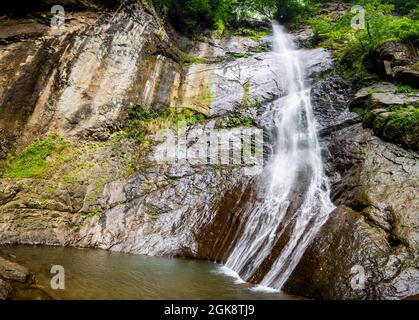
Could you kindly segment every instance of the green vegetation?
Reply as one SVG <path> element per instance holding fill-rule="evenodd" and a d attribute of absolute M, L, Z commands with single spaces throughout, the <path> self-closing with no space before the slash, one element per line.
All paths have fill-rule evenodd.
<path fill-rule="evenodd" d="M 158 216 L 159 213 L 158 213 L 157 209 L 153 208 L 149 209 L 147 212 L 146 210 L 146 214 L 152 217 L 154 217 Z"/>
<path fill-rule="evenodd" d="M 91 218 L 103 212 L 103 210 L 99 207 L 94 207 L 84 216 L 87 218 Z"/>
<path fill-rule="evenodd" d="M 351 24 L 357 13 L 348 12 L 338 19 L 328 16 L 324 16 L 310 19 L 309 21 L 313 28 L 316 42 L 325 47 L 335 50 L 338 62 L 338 68 L 344 75 L 362 85 L 370 77 L 365 66 L 365 59 L 371 51 L 386 41 L 391 40 L 398 40 L 408 42 L 418 38 L 419 34 L 419 21 L 407 16 L 395 15 L 395 6 L 389 3 L 395 3 L 398 1 L 374 0 L 360 0 L 353 3 L 353 5 L 357 4 L 365 8 L 365 27 L 358 29 L 352 27 Z M 412 5 L 409 5 L 404 7 L 399 4 L 398 9 L 399 12 L 403 12 Z"/>
<path fill-rule="evenodd" d="M 412 86 L 401 84 L 399 84 L 396 89 L 395 93 L 402 93 L 409 94 L 418 93 L 419 90 L 411 87 Z"/>
<path fill-rule="evenodd" d="M 377 133 L 387 140 L 402 144 L 417 151 L 419 150 L 419 109 L 417 108 L 406 110 L 399 110 L 392 112 L 390 112 L 387 119 L 381 123 L 378 123 L 375 130 L 378 131 Z"/>
<path fill-rule="evenodd" d="M 204 29 L 209 28 L 216 30 L 216 36 L 220 37 L 227 29 L 233 29 L 232 26 L 239 26 L 243 19 L 256 17 L 268 20 L 276 19 L 284 23 L 297 22 L 301 21 L 306 18 L 317 10 L 320 0 L 307 0 L 303 1 L 297 0 L 153 0 L 153 3 L 158 12 L 167 19 L 182 32 L 192 34 Z M 256 30 L 245 28 L 237 31 L 243 35 L 258 39 L 266 34 L 267 30 Z"/>
<path fill-rule="evenodd" d="M 255 28 L 251 29 L 247 28 L 238 28 L 234 33 L 234 35 L 248 37 L 256 41 L 260 40 L 263 37 L 269 35 L 270 32 L 269 29 L 263 27 L 261 28 Z"/>
<path fill-rule="evenodd" d="M 100 192 L 105 184 L 106 180 L 106 178 L 104 177 L 100 177 L 95 181 L 93 190 L 87 195 L 86 199 L 85 199 L 87 204 L 92 204 L 96 201 L 100 194 Z"/>
<path fill-rule="evenodd" d="M 270 45 L 266 43 L 263 43 L 263 44 L 256 46 L 249 47 L 249 49 L 248 50 L 253 53 L 257 53 L 266 52 L 270 51 L 271 49 Z"/>
<path fill-rule="evenodd" d="M 386 111 L 378 114 L 374 110 L 374 105 L 368 101 L 366 101 L 363 108 L 355 108 L 353 111 L 359 114 L 362 118 L 365 125 L 374 129 L 374 132 L 385 140 L 395 142 L 406 146 L 415 150 L 419 150 L 419 108 L 407 103 L 404 105 L 387 105 L 389 106 L 380 105 L 380 108 L 385 107 Z"/>
<path fill-rule="evenodd" d="M 168 184 L 173 184 L 177 182 L 179 180 L 175 179 L 169 178 L 164 181 Z"/>
<path fill-rule="evenodd" d="M 181 63 L 182 65 L 193 64 L 205 64 L 209 63 L 208 59 L 207 59 L 203 57 L 193 56 L 181 52 Z"/>
<path fill-rule="evenodd" d="M 233 52 L 229 52 L 225 54 L 228 56 L 230 56 L 236 58 L 249 58 L 251 55 L 247 53 Z"/>
<path fill-rule="evenodd" d="M 147 145 L 149 142 L 149 136 L 156 133 L 160 130 L 167 129 L 177 126 L 183 125 L 190 126 L 205 120 L 204 115 L 187 108 L 178 109 L 168 108 L 164 112 L 159 112 L 149 107 L 135 106 L 129 115 L 130 120 L 126 130 L 127 134 L 138 142 L 144 143 Z"/>
<path fill-rule="evenodd" d="M 7 161 L 4 172 L 4 176 L 10 178 L 46 178 L 48 170 L 68 160 L 74 152 L 74 148 L 72 144 L 58 135 L 59 134 L 53 134 L 45 139 L 36 141 L 31 144 Z"/>
<path fill-rule="evenodd" d="M 248 107 L 249 105 L 250 94 L 251 84 L 250 80 L 247 80 L 243 86 L 243 90 L 244 90 L 242 102 L 242 107 Z"/>
<path fill-rule="evenodd" d="M 235 111 L 228 114 L 223 117 L 219 118 L 216 122 L 216 128 L 229 129 L 233 128 L 248 127 L 254 126 L 254 120 L 244 115 L 240 112 L 239 111 Z"/>
<path fill-rule="evenodd" d="M 181 31 L 187 33 L 192 33 L 207 28 L 212 28 L 217 31 L 217 35 L 221 36 L 225 29 L 226 23 L 234 19 L 238 2 L 238 0 L 153 0 L 154 5 L 159 12 L 167 17 L 171 23 Z"/>
<path fill-rule="evenodd" d="M 349 11 L 340 17 L 333 13 L 328 13 L 309 20 L 314 32 L 314 42 L 319 45 L 334 50 L 337 60 L 336 69 L 347 78 L 353 81 L 358 88 L 379 80 L 376 76 L 369 73 L 369 66 L 373 57 L 372 53 L 385 42 L 396 41 L 411 44 L 417 42 L 419 38 L 418 1 L 382 0 L 356 0 L 351 5 L 361 5 L 366 11 Z M 377 135 L 386 140 L 401 144 L 409 148 L 419 150 L 419 121 L 417 103 L 409 103 L 407 97 L 418 93 L 418 90 L 406 85 L 398 84 L 393 94 L 406 94 L 406 105 L 376 105 L 371 97 L 361 103 L 361 107 L 354 110 L 361 116 L 365 125 L 372 128 Z M 363 13 L 365 16 L 365 23 L 363 27 L 359 23 Z M 385 108 L 386 112 L 380 112 L 375 108 Z M 380 91 L 371 90 L 368 94 L 380 93 Z M 353 23 L 358 24 L 359 28 L 353 28 Z"/>
<path fill-rule="evenodd" d="M 400 137 L 400 130 L 403 130 L 402 134 L 405 132 L 415 133 L 417 138 L 419 135 L 418 131 L 419 127 L 419 108 L 413 108 L 408 110 L 398 110 L 390 113 L 384 130 L 384 134 L 389 137 L 394 139 Z M 419 141 L 416 141 L 416 144 L 419 144 Z"/>
<path fill-rule="evenodd" d="M 71 186 L 74 186 L 80 184 L 80 181 L 77 179 L 71 176 L 66 175 L 68 176 L 63 176 L 61 180 L 65 183 Z"/>

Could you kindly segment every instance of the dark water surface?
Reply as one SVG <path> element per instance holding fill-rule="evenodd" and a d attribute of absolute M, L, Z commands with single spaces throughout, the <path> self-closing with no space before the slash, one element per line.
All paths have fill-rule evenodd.
<path fill-rule="evenodd" d="M 49 288 L 51 279 L 54 275 L 50 273 L 52 265 L 62 265 L 65 270 L 65 290 L 54 290 L 63 299 L 291 299 L 293 298 L 282 293 L 272 292 L 254 291 L 249 284 L 240 284 L 233 278 L 222 272 L 221 267 L 210 262 L 180 259 L 140 256 L 90 249 L 62 248 L 39 246 L 5 246 L 0 248 L 3 254 L 8 254 L 15 257 L 16 261 L 29 268 L 41 285 Z"/>

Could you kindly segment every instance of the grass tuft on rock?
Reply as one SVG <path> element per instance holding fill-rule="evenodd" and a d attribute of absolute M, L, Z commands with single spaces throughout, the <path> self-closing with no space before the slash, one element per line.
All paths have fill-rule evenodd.
<path fill-rule="evenodd" d="M 64 162 L 69 159 L 74 152 L 74 148 L 71 143 L 55 133 L 43 140 L 36 141 L 29 145 L 13 157 L 9 159 L 5 167 L 4 176 L 8 178 L 45 178 L 49 169 Z"/>
<path fill-rule="evenodd" d="M 147 143 L 150 135 L 155 134 L 160 130 L 169 129 L 181 125 L 191 126 L 196 124 L 205 120 L 205 116 L 190 109 L 186 108 L 179 109 L 171 108 L 167 108 L 165 111 L 161 112 L 155 110 L 150 107 L 135 106 L 129 115 L 130 120 L 126 129 L 128 135 L 140 143 Z"/>

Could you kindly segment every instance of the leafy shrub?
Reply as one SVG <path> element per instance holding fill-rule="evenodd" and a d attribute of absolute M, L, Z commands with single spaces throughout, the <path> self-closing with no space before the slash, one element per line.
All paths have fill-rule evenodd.
<path fill-rule="evenodd" d="M 168 108 L 163 112 L 159 112 L 149 107 L 135 106 L 129 114 L 130 120 L 126 130 L 129 136 L 133 137 L 138 142 L 144 143 L 149 143 L 149 136 L 156 133 L 160 130 L 182 125 L 190 126 L 198 123 L 204 120 L 206 118 L 201 114 L 197 113 L 192 110 L 187 108 L 183 108 L 179 110 L 174 108 Z"/>
<path fill-rule="evenodd" d="M 364 29 L 356 30 L 351 27 L 351 21 L 354 16 L 354 13 L 349 12 L 335 21 L 327 17 L 311 18 L 309 22 L 313 28 L 315 40 L 321 45 L 335 50 L 338 60 L 338 64 L 344 74 L 357 81 L 365 79 L 368 75 L 363 62 L 368 53 L 386 41 L 393 40 L 407 41 L 419 38 L 419 21 L 412 19 L 408 16 L 394 16 L 395 7 L 387 2 L 379 0 L 364 0 L 353 3 L 362 5 L 366 10 L 366 26 Z"/>

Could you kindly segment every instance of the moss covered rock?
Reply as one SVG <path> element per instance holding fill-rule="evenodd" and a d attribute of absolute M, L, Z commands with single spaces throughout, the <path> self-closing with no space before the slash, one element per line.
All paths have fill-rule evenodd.
<path fill-rule="evenodd" d="M 393 142 L 418 151 L 419 147 L 419 91 L 405 86 L 397 86 L 393 84 L 384 82 L 376 84 L 372 86 L 364 88 L 357 92 L 351 106 L 354 111 L 361 115 L 365 126 L 373 129 L 375 134 L 384 140 Z"/>

